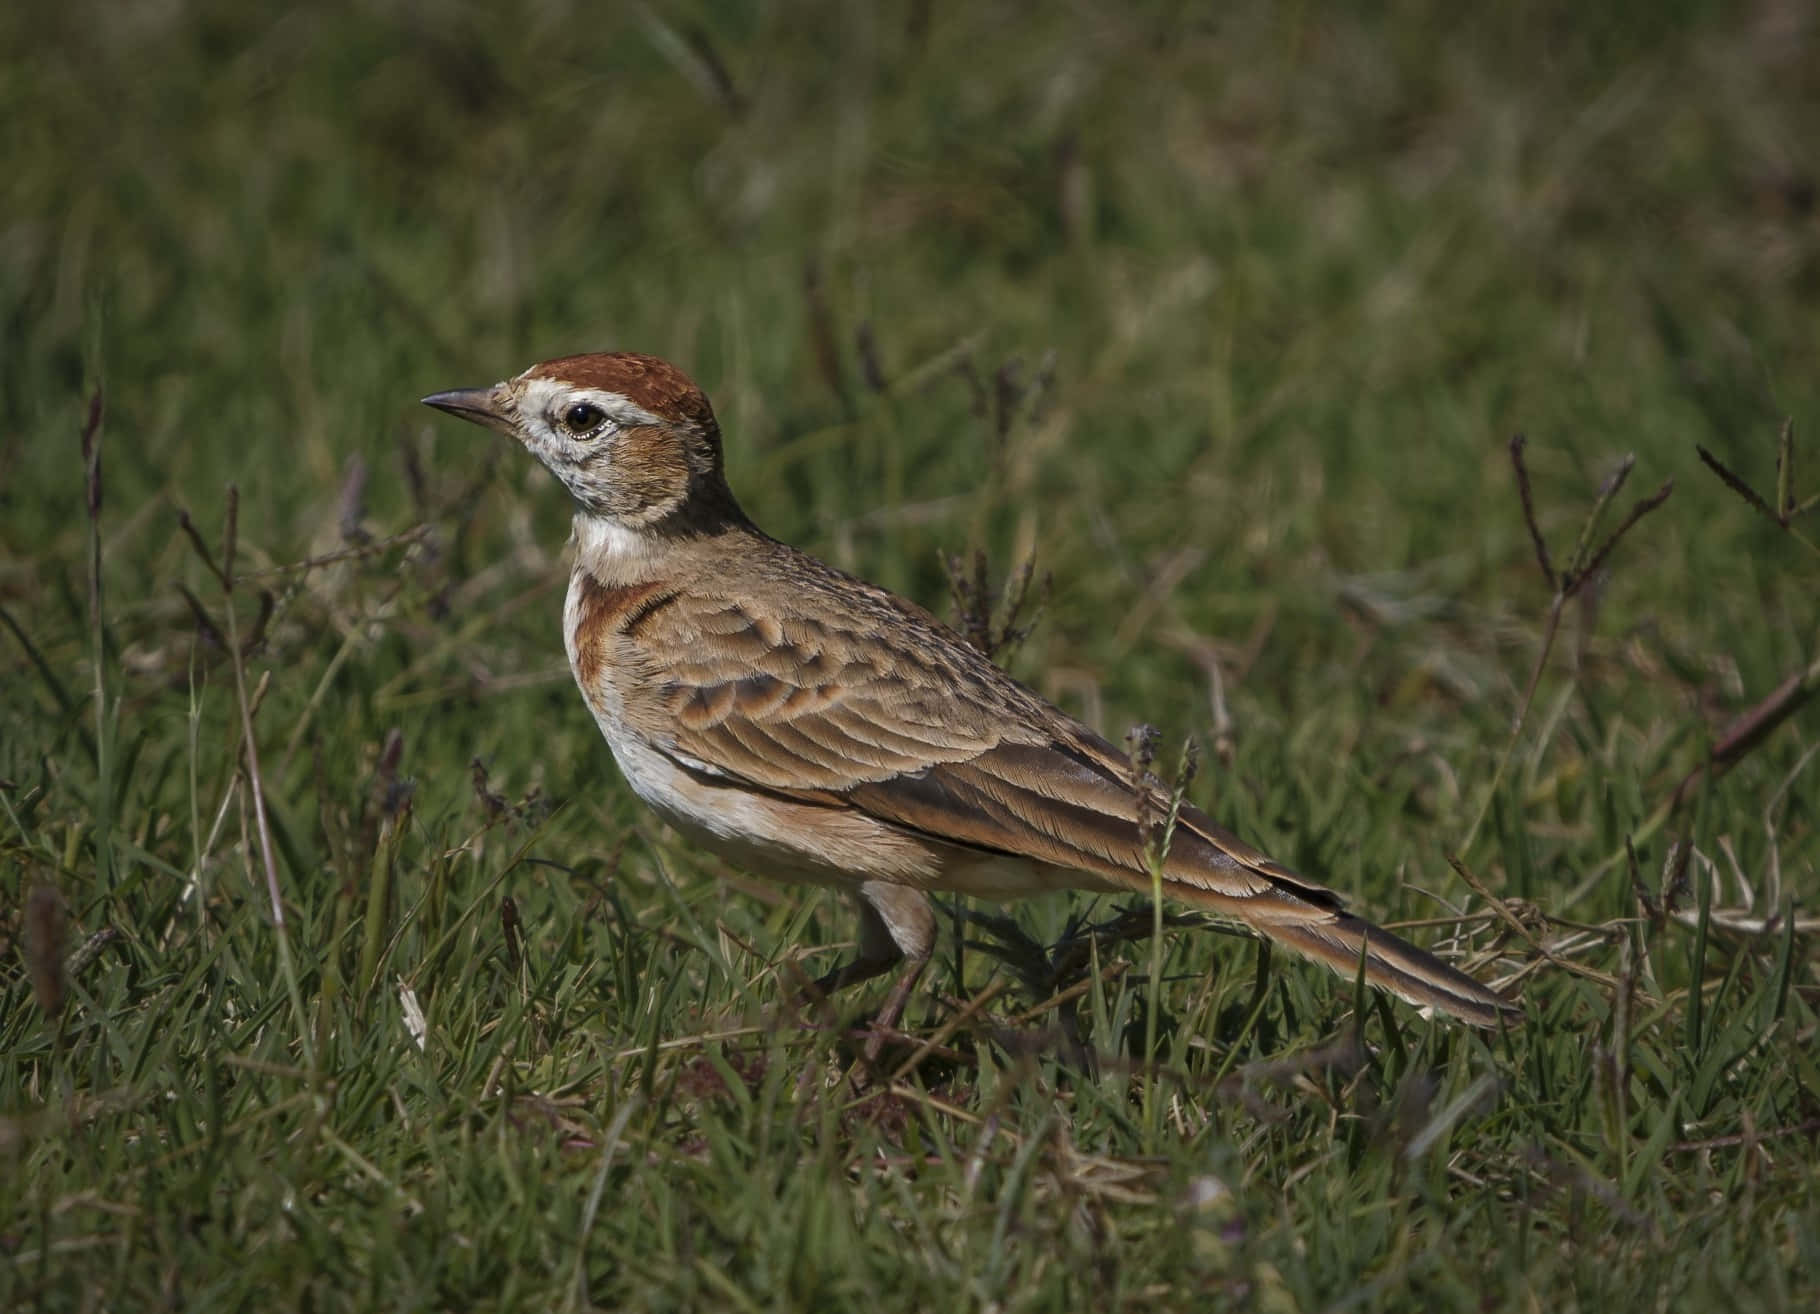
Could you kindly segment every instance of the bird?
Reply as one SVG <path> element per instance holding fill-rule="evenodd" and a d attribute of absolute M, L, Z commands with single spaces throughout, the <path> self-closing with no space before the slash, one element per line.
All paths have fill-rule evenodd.
<path fill-rule="evenodd" d="M 1005 900 L 1067 888 L 1151 895 L 1155 817 L 1172 803 L 1167 786 L 1100 735 L 1016 680 L 927 610 L 765 534 L 743 510 L 726 480 L 721 431 L 705 393 L 678 367 L 651 355 L 617 351 L 551 358 L 492 386 L 432 393 L 422 403 L 516 440 L 564 485 L 573 504 L 573 562 L 562 620 L 574 679 L 629 787 L 675 830 L 758 876 L 837 889 L 855 904 L 860 925 L 855 955 L 815 983 L 822 995 L 902 968 L 874 1020 L 874 1036 L 895 1027 L 938 938 L 932 892 Z M 1159 864 L 1161 892 L 1406 1000 L 1486 1029 L 1518 1017 L 1517 1005 L 1463 972 L 1348 910 L 1339 895 L 1258 851 L 1192 805 L 1181 803 Z"/>

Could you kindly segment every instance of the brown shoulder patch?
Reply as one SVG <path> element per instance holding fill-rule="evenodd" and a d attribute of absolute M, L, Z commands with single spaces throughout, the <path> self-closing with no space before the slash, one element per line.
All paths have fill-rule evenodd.
<path fill-rule="evenodd" d="M 616 635 L 674 597 L 657 581 L 618 586 L 604 585 L 590 573 L 582 572 L 579 577 L 574 643 L 576 678 L 584 685 L 591 685 L 599 676 L 608 659 L 608 646 Z"/>
<path fill-rule="evenodd" d="M 553 379 L 617 394 L 663 419 L 706 426 L 713 423 L 712 411 L 704 394 L 685 373 L 665 360 L 638 352 L 580 354 L 541 362 L 525 372 L 528 377 Z"/>

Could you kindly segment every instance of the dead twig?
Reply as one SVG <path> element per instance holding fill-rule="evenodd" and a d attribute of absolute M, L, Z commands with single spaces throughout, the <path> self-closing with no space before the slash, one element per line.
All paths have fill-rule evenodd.
<path fill-rule="evenodd" d="M 1717 778 L 1727 772 L 1805 705 L 1820 687 L 1820 657 L 1803 669 L 1791 672 L 1773 691 L 1730 723 L 1709 750 L 1706 762 L 1690 771 L 1677 786 L 1668 804 L 1670 813 L 1679 808 L 1694 785 L 1705 777 Z"/>
<path fill-rule="evenodd" d="M 1507 772 L 1556 639 L 1564 609 L 1602 569 L 1617 545 L 1642 518 L 1660 507 L 1673 492 L 1673 480 L 1665 481 L 1658 489 L 1634 503 L 1628 515 L 1607 537 L 1594 543 L 1601 519 L 1627 480 L 1635 464 L 1635 454 L 1627 455 L 1601 485 L 1565 569 L 1555 570 L 1536 515 L 1531 483 L 1524 456 L 1526 437 L 1520 433 L 1510 438 L 1509 449 L 1525 522 L 1543 577 L 1553 592 L 1538 652 L 1524 689 L 1505 748 L 1458 851 L 1468 854 Z"/>

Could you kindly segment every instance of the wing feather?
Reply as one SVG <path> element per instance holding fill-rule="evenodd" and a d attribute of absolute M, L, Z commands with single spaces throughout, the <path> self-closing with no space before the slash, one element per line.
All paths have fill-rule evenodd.
<path fill-rule="evenodd" d="M 932 618 L 878 591 L 834 575 L 838 590 L 817 576 L 797 593 L 734 601 L 683 591 L 620 637 L 634 648 L 621 665 L 637 675 L 619 690 L 629 719 L 687 768 L 821 806 L 844 806 L 929 839 L 1085 873 L 1105 887 L 1149 891 L 1145 823 L 1167 810 L 1165 787 L 1153 778 L 1135 781 L 1126 755 L 1022 687 Z M 1168 894 L 1255 928 L 1345 973 L 1365 958 L 1369 978 L 1396 993 L 1489 1026 L 1509 1007 L 1500 997 L 1437 959 L 1345 911 L 1337 895 L 1263 855 L 1192 807 L 1181 808 L 1162 870 Z"/>

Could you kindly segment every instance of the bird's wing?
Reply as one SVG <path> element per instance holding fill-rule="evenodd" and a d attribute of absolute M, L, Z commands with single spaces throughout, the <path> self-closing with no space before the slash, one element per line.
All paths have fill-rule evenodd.
<path fill-rule="evenodd" d="M 847 807 L 930 838 L 1090 873 L 1135 891 L 1149 891 L 1148 854 L 1169 799 L 1155 778 L 1135 778 L 1126 755 L 1016 683 L 940 623 L 879 591 L 842 577 L 838 594 L 817 578 L 795 595 L 733 598 L 689 590 L 663 595 L 623 625 L 626 714 L 653 743 L 692 771 L 791 796 Z M 1192 807 L 1180 809 L 1161 870 L 1167 894 L 1252 927 L 1350 975 L 1365 958 L 1368 978 L 1403 996 L 1490 1026 L 1506 1003 L 1466 976 L 1345 911 L 1338 896 L 1260 853 Z"/>
<path fill-rule="evenodd" d="M 977 757 L 1003 737 L 991 688 L 969 679 L 951 651 L 907 646 L 880 634 L 871 617 L 809 614 L 790 604 L 767 606 L 756 599 L 716 597 L 692 590 L 664 599 L 626 629 L 632 652 L 621 649 L 617 665 L 630 673 L 624 694 L 632 721 L 689 766 L 774 791 L 845 791 Z"/>
<path fill-rule="evenodd" d="M 908 608 L 893 617 L 838 611 L 814 593 L 786 600 L 718 597 L 690 590 L 641 609 L 625 635 L 635 644 L 637 674 L 625 690 L 629 714 L 649 738 L 690 769 L 774 792 L 834 797 L 869 815 L 938 839 L 1120 878 L 1146 871 L 1146 820 L 1159 821 L 1169 802 L 1158 781 L 1134 779 L 1128 759 L 1100 738 L 1018 685 L 953 633 Z M 1284 887 L 1314 905 L 1338 907 L 1337 897 L 1267 858 L 1192 808 L 1182 810 L 1170 847 L 1170 878 L 1237 899 Z M 861 602 L 894 601 L 868 589 Z"/>

